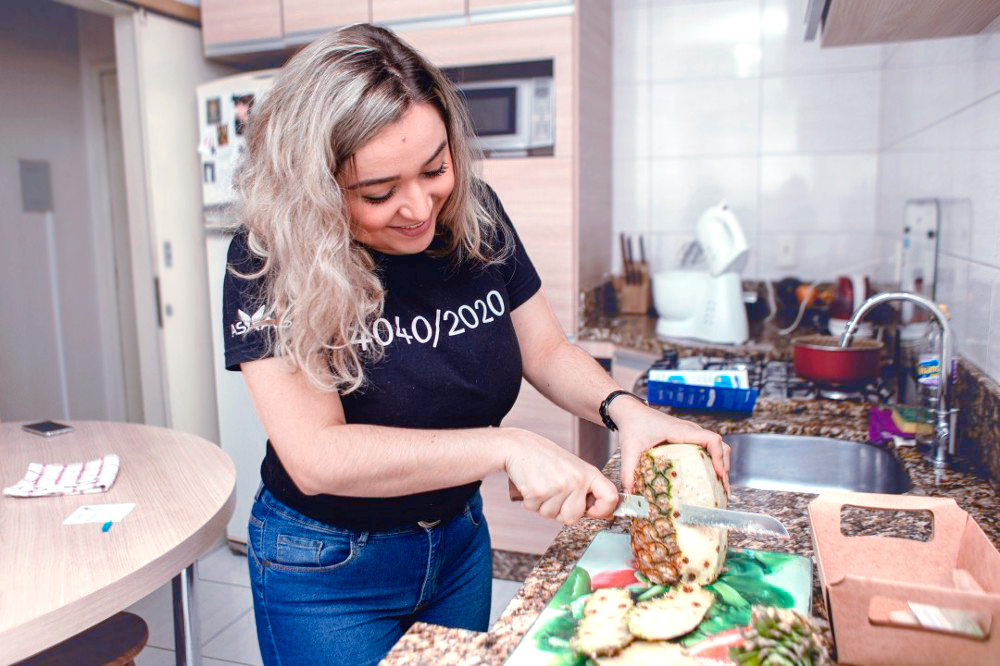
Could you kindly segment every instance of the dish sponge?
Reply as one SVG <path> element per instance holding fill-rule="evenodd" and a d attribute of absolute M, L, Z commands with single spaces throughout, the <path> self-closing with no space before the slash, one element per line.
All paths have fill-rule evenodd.
<path fill-rule="evenodd" d="M 901 432 L 911 435 L 929 435 L 934 433 L 933 412 L 925 407 L 906 405 L 896 405 L 891 408 L 891 417 L 893 422 Z"/>

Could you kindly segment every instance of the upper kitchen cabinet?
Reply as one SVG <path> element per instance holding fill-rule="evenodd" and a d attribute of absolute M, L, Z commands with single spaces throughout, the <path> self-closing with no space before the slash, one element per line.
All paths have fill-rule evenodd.
<path fill-rule="evenodd" d="M 283 46 L 284 30 L 282 20 L 282 0 L 201 0 L 202 39 L 206 56 L 227 56 L 232 54 L 261 52 L 279 49 Z"/>
<path fill-rule="evenodd" d="M 819 38 L 824 47 L 973 35 L 985 31 L 1000 15 L 1000 0 L 809 0 L 806 19 L 806 39 Z"/>
<path fill-rule="evenodd" d="M 328 31 L 340 26 L 363 22 L 371 21 L 370 3 L 365 0 L 358 0 L 334 2 L 318 2 L 314 0 L 283 0 L 284 34 L 286 41 L 304 43 Z"/>
<path fill-rule="evenodd" d="M 475 14 L 481 12 L 500 11 L 537 10 L 541 4 L 536 0 L 468 0 L 468 9 L 470 14 Z M 544 3 L 546 8 L 561 5 L 572 5 L 574 0 L 553 0 Z"/>
<path fill-rule="evenodd" d="M 465 16 L 465 0 L 372 0 L 371 4 L 372 16 L 372 21 L 384 24 L 404 21 L 453 18 Z"/>

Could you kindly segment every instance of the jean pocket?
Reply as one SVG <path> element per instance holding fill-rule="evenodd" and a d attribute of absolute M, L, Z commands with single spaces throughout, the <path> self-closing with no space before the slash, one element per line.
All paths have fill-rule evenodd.
<path fill-rule="evenodd" d="M 466 503 L 464 512 L 467 519 L 471 522 L 473 526 L 479 528 L 483 521 L 482 504 L 481 496 L 475 495 Z"/>
<path fill-rule="evenodd" d="M 352 535 L 347 533 L 338 534 L 320 533 L 287 533 L 279 531 L 274 542 L 274 552 L 267 565 L 271 569 L 282 571 L 308 573 L 312 572 L 316 573 L 330 571 L 346 565 L 355 558 L 357 551 L 356 541 Z"/>

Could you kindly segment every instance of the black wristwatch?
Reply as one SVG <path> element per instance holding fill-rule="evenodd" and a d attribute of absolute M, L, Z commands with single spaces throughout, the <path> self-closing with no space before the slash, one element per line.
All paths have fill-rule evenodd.
<path fill-rule="evenodd" d="M 608 413 L 608 409 L 613 400 L 620 396 L 625 395 L 630 396 L 641 402 L 645 405 L 649 405 L 647 401 L 632 393 L 624 390 L 615 390 L 608 395 L 601 404 L 599 410 L 600 417 L 607 428 L 612 431 L 616 431 L 618 428 L 614 421 L 610 417 Z"/>

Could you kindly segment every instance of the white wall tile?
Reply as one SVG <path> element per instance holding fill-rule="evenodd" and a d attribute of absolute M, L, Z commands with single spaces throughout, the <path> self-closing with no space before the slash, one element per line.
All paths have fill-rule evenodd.
<path fill-rule="evenodd" d="M 994 284 L 1000 281 L 1000 271 L 973 263 L 969 265 L 968 282 L 962 302 L 963 316 L 963 327 L 957 331 L 960 341 L 962 354 L 971 359 L 979 368 L 986 369 L 989 365 L 988 344 L 990 333 L 991 314 L 988 305 L 992 303 Z"/>
<path fill-rule="evenodd" d="M 757 228 L 758 204 L 758 161 L 751 157 L 738 158 L 686 158 L 653 160 L 651 166 L 651 187 L 650 230 L 694 233 L 696 222 L 705 210 L 725 201 L 739 221 L 749 242 L 753 243 Z"/>
<path fill-rule="evenodd" d="M 938 65 L 925 67 L 885 70 L 882 77 L 882 109 L 880 123 L 881 131 L 880 142 L 883 147 L 889 148 L 898 142 L 919 132 L 924 131 L 975 102 L 978 98 L 975 87 L 976 68 L 968 64 L 960 65 Z"/>
<path fill-rule="evenodd" d="M 853 155 L 799 155 L 784 157 L 765 157 L 761 159 L 760 227 L 763 232 L 772 233 L 854 232 L 861 238 L 871 238 L 876 230 L 876 181 L 878 169 L 878 158 L 874 153 Z"/>
<path fill-rule="evenodd" d="M 647 82 L 649 78 L 649 59 L 650 55 L 649 42 L 649 8 L 647 0 L 618 0 L 612 4 L 613 8 L 612 22 L 613 80 L 617 83 Z"/>
<path fill-rule="evenodd" d="M 880 74 L 874 71 L 863 72 L 774 77 L 762 80 L 762 117 L 761 148 L 764 153 L 824 151 L 842 151 L 846 152 L 875 151 L 878 146 L 879 104 Z"/>
<path fill-rule="evenodd" d="M 756 153 L 759 147 L 759 93 L 757 80 L 716 80 L 653 84 L 651 94 L 652 113 L 651 148 L 653 157 L 744 155 Z"/>
<path fill-rule="evenodd" d="M 977 58 L 977 37 L 957 37 L 955 38 L 905 41 L 893 43 L 884 49 L 883 67 L 888 70 L 942 65 L 963 64 L 971 62 Z"/>
<path fill-rule="evenodd" d="M 809 0 L 763 0 L 761 20 L 762 48 L 763 52 L 762 72 L 765 76 L 810 73 L 825 73 L 845 71 L 876 70 L 881 69 L 882 47 L 878 45 L 830 48 L 821 49 L 819 40 L 806 41 L 804 21 Z"/>
<path fill-rule="evenodd" d="M 960 163 L 967 166 L 973 165 L 974 172 L 970 178 L 975 205 L 972 226 L 972 259 L 994 267 L 1000 267 L 1000 185 L 1000 151 L 992 150 L 964 154 L 970 157 Z"/>
<path fill-rule="evenodd" d="M 855 272 L 872 273 L 880 262 L 880 258 L 876 255 L 877 247 L 873 242 L 860 243 L 856 234 L 830 233 L 796 233 L 796 263 L 791 266 L 779 266 L 777 251 L 778 234 L 768 232 L 760 234 L 759 277 L 774 280 L 789 276 L 795 276 L 804 281 L 821 280 L 830 280 L 844 274 Z"/>
<path fill-rule="evenodd" d="M 761 53 L 760 32 L 760 0 L 717 0 L 709 3 L 653 3 L 650 9 L 650 77 L 655 81 L 720 77 L 757 77 L 760 72 Z"/>
<path fill-rule="evenodd" d="M 942 257 L 946 255 L 961 259 L 970 259 L 972 250 L 973 202 L 971 198 L 948 198 L 939 200 L 939 225 L 940 239 L 939 250 Z"/>
<path fill-rule="evenodd" d="M 644 159 L 649 157 L 651 140 L 650 123 L 650 88 L 648 84 L 638 83 L 626 83 L 613 86 L 613 155 L 615 160 L 636 159 Z"/>
<path fill-rule="evenodd" d="M 948 306 L 951 313 L 950 323 L 955 335 L 958 352 L 964 355 L 962 347 L 962 336 L 968 328 L 969 311 L 966 305 L 968 278 L 970 263 L 965 260 L 956 258 L 945 254 L 940 260 L 938 268 L 938 279 L 935 300 Z"/>
<path fill-rule="evenodd" d="M 622 263 L 618 243 L 619 234 L 637 235 L 646 233 L 650 228 L 650 160 L 616 160 L 613 173 L 613 222 L 614 250 L 612 254 L 612 272 L 616 274 L 621 273 Z"/>
<path fill-rule="evenodd" d="M 879 154 L 878 204 L 876 229 L 881 233 L 900 235 L 903 227 L 905 203 L 910 199 L 954 198 L 963 196 L 954 188 L 954 155 L 950 152 L 889 152 Z"/>

